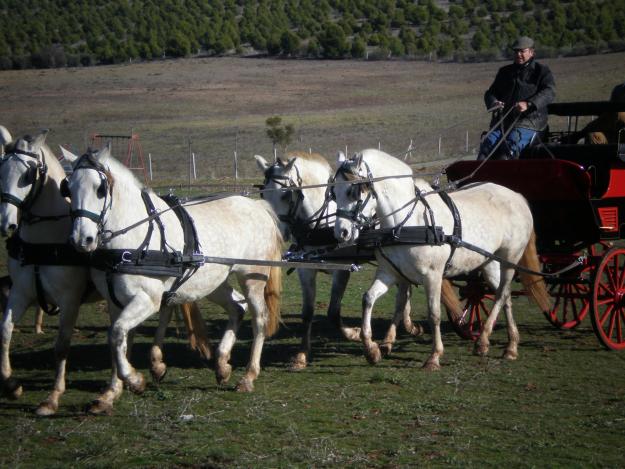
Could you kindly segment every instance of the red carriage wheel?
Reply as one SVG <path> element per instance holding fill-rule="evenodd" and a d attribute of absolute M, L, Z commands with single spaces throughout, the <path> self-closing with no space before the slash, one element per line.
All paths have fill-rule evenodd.
<path fill-rule="evenodd" d="M 592 312 L 591 317 L 594 329 L 601 343 L 609 349 L 616 350 L 625 349 L 625 249 L 619 248 L 612 248 L 605 255 L 597 268 L 593 284 L 592 297 Z"/>
<path fill-rule="evenodd" d="M 589 311 L 590 303 L 589 292 L 590 294 L 590 286 L 586 283 L 563 283 L 553 284 L 549 289 L 550 294 L 555 299 L 552 309 L 548 312 L 543 312 L 550 323 L 559 328 L 566 329 L 571 329 L 579 325 L 583 320 Z"/>
<path fill-rule="evenodd" d="M 549 286 L 550 295 L 554 298 L 553 308 L 548 312 L 544 312 L 545 316 L 550 323 L 561 329 L 572 329 L 579 325 L 584 319 L 590 309 L 591 279 L 593 267 L 612 246 L 604 241 L 588 247 L 588 258 L 580 270 L 573 270 L 574 277 L 565 275 L 560 281 Z M 565 266 L 565 262 L 556 263 L 552 270 L 557 270 Z M 567 258 L 566 263 L 583 254 L 579 252 L 574 254 L 572 258 Z"/>
<path fill-rule="evenodd" d="M 475 341 L 479 337 L 484 323 L 488 317 L 492 308 L 494 301 L 494 295 L 487 292 L 487 289 L 483 283 L 475 280 L 469 280 L 466 284 L 460 286 L 456 285 L 462 309 L 460 315 L 456 314 L 448 307 L 446 307 L 448 318 L 454 330 L 461 338 Z"/>

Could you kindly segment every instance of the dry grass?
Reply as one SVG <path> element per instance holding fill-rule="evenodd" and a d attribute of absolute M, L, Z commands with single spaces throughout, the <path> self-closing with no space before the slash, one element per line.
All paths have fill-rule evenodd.
<path fill-rule="evenodd" d="M 481 96 L 503 62 L 472 64 L 437 64 L 404 61 L 382 62 L 244 59 L 240 58 L 215 59 L 195 59 L 73 69 L 0 72 L 0 85 L 3 101 L 0 111 L 0 122 L 18 135 L 46 127 L 54 130 L 49 138 L 53 144 L 70 144 L 78 151 L 84 150 L 92 133 L 127 134 L 132 131 L 140 134 L 144 152 L 151 153 L 155 163 L 155 177 L 159 179 L 185 179 L 187 172 L 186 160 L 189 147 L 198 157 L 198 173 L 201 178 L 230 175 L 236 140 L 243 176 L 256 176 L 256 170 L 251 158 L 254 153 L 270 154 L 272 146 L 264 134 L 266 117 L 278 115 L 296 127 L 297 139 L 290 148 L 312 149 L 329 157 L 347 146 L 350 151 L 381 144 L 386 151 L 399 156 L 412 140 L 420 146 L 412 156 L 413 161 L 425 161 L 455 154 L 463 149 L 467 131 L 471 148 L 476 146 L 480 132 L 488 123 Z M 596 56 L 545 60 L 556 76 L 559 101 L 606 99 L 613 85 L 623 80 L 625 53 Z M 443 155 L 438 155 L 438 137 L 443 136 Z"/>

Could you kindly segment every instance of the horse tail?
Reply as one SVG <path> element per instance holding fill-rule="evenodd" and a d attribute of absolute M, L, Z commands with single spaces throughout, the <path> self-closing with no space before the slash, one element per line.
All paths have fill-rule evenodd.
<path fill-rule="evenodd" d="M 208 338 L 207 330 L 199 309 L 197 303 L 193 302 L 180 305 L 180 310 L 182 314 L 185 325 L 187 329 L 189 344 L 190 348 L 197 351 L 206 360 L 211 360 L 211 347 Z"/>
<path fill-rule="evenodd" d="M 520 279 L 527 293 L 534 301 L 543 312 L 548 311 L 552 308 L 550 296 L 543 277 L 539 275 L 521 271 L 519 273 Z M 535 271 L 541 271 L 541 267 L 536 248 L 536 238 L 535 233 L 532 229 L 532 232 L 522 256 L 518 264 L 527 269 Z"/>
<path fill-rule="evenodd" d="M 463 307 L 459 299 L 451 282 L 447 279 L 443 279 L 441 287 L 441 299 L 443 303 L 449 312 L 451 317 L 454 322 L 458 322 L 462 316 L 463 312 Z"/>
<path fill-rule="evenodd" d="M 281 301 L 282 279 L 282 273 L 281 268 L 277 266 L 270 267 L 269 277 L 265 285 L 264 292 L 264 297 L 268 312 L 268 320 L 265 329 L 265 333 L 268 338 L 277 332 L 281 318 Z M 283 240 L 274 218 L 275 228 L 275 234 L 273 250 L 272 254 L 270 258 L 274 260 L 280 260 L 282 255 L 282 248 Z"/>

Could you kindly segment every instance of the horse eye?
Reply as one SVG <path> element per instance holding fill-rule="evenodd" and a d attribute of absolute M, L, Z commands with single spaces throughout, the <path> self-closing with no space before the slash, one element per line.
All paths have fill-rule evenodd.
<path fill-rule="evenodd" d="M 285 191 L 287 192 L 282 193 L 280 197 L 281 199 L 281 200 L 285 201 L 289 199 L 291 195 L 289 191 Z"/>

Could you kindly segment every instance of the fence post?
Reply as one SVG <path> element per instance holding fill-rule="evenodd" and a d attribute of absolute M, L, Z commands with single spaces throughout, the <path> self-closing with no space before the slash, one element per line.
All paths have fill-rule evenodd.
<path fill-rule="evenodd" d="M 193 179 L 195 180 L 197 179 L 196 170 L 196 164 L 195 157 L 195 153 L 192 153 L 192 161 Z"/>
<path fill-rule="evenodd" d="M 441 155 L 442 147 L 442 138 L 443 137 L 439 136 L 438 143 L 438 153 L 439 157 Z"/>
<path fill-rule="evenodd" d="M 466 131 L 465 147 L 465 151 L 468 155 L 469 149 L 469 131 Z"/>
<path fill-rule="evenodd" d="M 151 153 L 148 153 L 149 172 L 150 177 L 150 181 L 153 181 L 152 162 L 152 160 Z"/>
<path fill-rule="evenodd" d="M 188 191 L 190 192 L 191 188 L 192 178 L 192 160 L 191 145 L 191 141 L 192 140 L 188 139 L 188 158 L 189 156 L 188 165 Z"/>
<path fill-rule="evenodd" d="M 235 135 L 235 140 L 234 161 L 234 174 L 235 182 L 238 181 L 238 159 L 237 155 L 238 145 L 238 128 L 237 131 Z"/>

